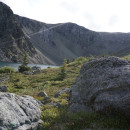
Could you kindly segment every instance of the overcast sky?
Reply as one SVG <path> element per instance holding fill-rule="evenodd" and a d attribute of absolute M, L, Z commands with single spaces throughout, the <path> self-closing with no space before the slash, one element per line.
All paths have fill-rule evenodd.
<path fill-rule="evenodd" d="M 15 14 L 16 14 L 34 19 L 47 23 L 56 23 L 71 22 L 76 23 L 89 29 L 97 31 L 118 32 L 130 32 L 130 0 L 0 0 L 10 6 Z"/>

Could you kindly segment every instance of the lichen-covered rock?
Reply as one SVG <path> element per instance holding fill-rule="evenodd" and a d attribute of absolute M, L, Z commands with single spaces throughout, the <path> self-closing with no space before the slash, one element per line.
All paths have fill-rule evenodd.
<path fill-rule="evenodd" d="M 80 74 L 80 75 L 77 79 L 74 85 L 72 86 L 70 95 L 71 97 L 70 106 L 70 110 L 73 111 L 93 111 L 109 113 L 110 112 L 123 112 L 126 117 L 130 118 L 130 61 L 119 59 L 121 58 L 113 57 L 101 57 L 103 58 L 95 59 L 91 60 L 85 63 L 81 69 Z"/>
<path fill-rule="evenodd" d="M 64 93 L 68 93 L 67 94 L 70 92 L 70 88 L 64 88 L 60 90 L 55 93 L 54 97 L 56 98 L 60 96 Z"/>
<path fill-rule="evenodd" d="M 40 117 L 41 113 L 38 102 L 32 97 L 28 96 L 19 96 L 14 94 L 8 93 L 4 93 L 0 92 L 0 130 L 7 130 L 5 129 L 12 130 L 27 130 L 31 129 L 36 130 L 38 126 L 40 121 Z"/>

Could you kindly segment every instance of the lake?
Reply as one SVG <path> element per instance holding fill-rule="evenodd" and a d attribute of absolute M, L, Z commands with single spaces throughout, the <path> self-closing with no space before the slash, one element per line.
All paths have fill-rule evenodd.
<path fill-rule="evenodd" d="M 0 67 L 9 66 L 15 69 L 16 70 L 18 70 L 18 68 L 21 64 L 20 63 L 16 63 L 4 62 L 0 62 Z M 49 67 L 52 67 L 53 68 L 58 66 L 49 65 L 35 64 L 28 64 L 29 67 L 37 66 L 42 68 L 40 69 L 45 69 Z"/>

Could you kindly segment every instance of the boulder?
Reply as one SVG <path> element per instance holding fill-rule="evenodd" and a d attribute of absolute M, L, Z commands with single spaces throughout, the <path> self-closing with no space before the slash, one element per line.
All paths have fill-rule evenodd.
<path fill-rule="evenodd" d="M 43 105 L 44 104 L 48 104 L 46 103 L 50 102 L 50 97 L 43 97 L 45 98 L 41 101 L 39 102 Z"/>
<path fill-rule="evenodd" d="M 30 69 L 35 70 L 41 70 L 41 67 L 35 66 L 34 66 Z"/>
<path fill-rule="evenodd" d="M 70 88 L 64 88 L 60 90 L 55 93 L 54 97 L 56 98 L 60 96 L 64 93 L 67 93 L 68 94 L 70 90 Z"/>
<path fill-rule="evenodd" d="M 48 97 L 47 93 L 44 91 L 42 91 L 38 93 L 38 96 L 43 97 Z"/>
<path fill-rule="evenodd" d="M 61 105 L 58 101 L 55 106 L 60 108 L 61 106 Z"/>
<path fill-rule="evenodd" d="M 0 80 L 0 83 L 4 83 L 5 82 L 10 78 L 8 77 L 4 77 L 4 78 Z"/>
<path fill-rule="evenodd" d="M 23 74 L 28 75 L 32 75 L 33 73 L 29 71 L 24 71 Z"/>
<path fill-rule="evenodd" d="M 38 102 L 32 97 L 30 96 L 19 96 L 14 94 L 8 93 L 4 93 L 0 92 L 0 130 L 32 130 L 36 130 L 38 126 L 41 121 L 40 119 L 41 113 Z"/>
<path fill-rule="evenodd" d="M 33 71 L 33 74 L 37 74 L 41 72 L 41 70 L 37 70 Z"/>
<path fill-rule="evenodd" d="M 115 57 L 102 57 L 102 58 L 90 60 L 83 65 L 80 72 L 80 75 L 72 86 L 70 94 L 70 111 L 76 112 L 81 111 L 93 111 L 105 113 L 109 114 L 109 112 L 111 113 L 115 112 L 119 112 L 123 113 L 126 117 L 130 118 L 130 61 L 125 60 Z"/>
<path fill-rule="evenodd" d="M 33 70 L 33 74 L 37 74 L 41 72 L 41 67 L 35 66 L 34 65 L 31 69 Z"/>
<path fill-rule="evenodd" d="M 61 106 L 61 105 L 58 101 L 57 103 L 55 102 L 49 102 L 51 103 L 46 103 L 46 105 L 56 107 L 60 108 Z"/>
<path fill-rule="evenodd" d="M 0 92 L 7 92 L 8 86 L 6 85 L 4 86 L 0 86 Z"/>

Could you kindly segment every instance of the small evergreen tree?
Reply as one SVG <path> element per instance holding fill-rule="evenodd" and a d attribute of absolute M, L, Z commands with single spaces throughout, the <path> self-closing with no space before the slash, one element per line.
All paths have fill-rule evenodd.
<path fill-rule="evenodd" d="M 20 68 L 19 69 L 18 68 L 19 72 L 30 71 L 32 69 L 26 65 L 28 65 L 28 55 L 26 53 L 23 59 L 22 65 L 18 67 Z"/>
<path fill-rule="evenodd" d="M 58 79 L 62 81 L 62 79 L 63 81 L 66 76 L 66 60 L 64 60 L 64 63 L 62 67 L 61 65 L 61 69 L 59 74 L 58 75 Z"/>
<path fill-rule="evenodd" d="M 70 60 L 68 59 L 66 59 L 66 64 L 69 64 L 70 62 Z"/>
<path fill-rule="evenodd" d="M 29 65 L 28 64 L 28 55 L 26 53 L 23 59 L 22 65 L 25 66 Z"/>

